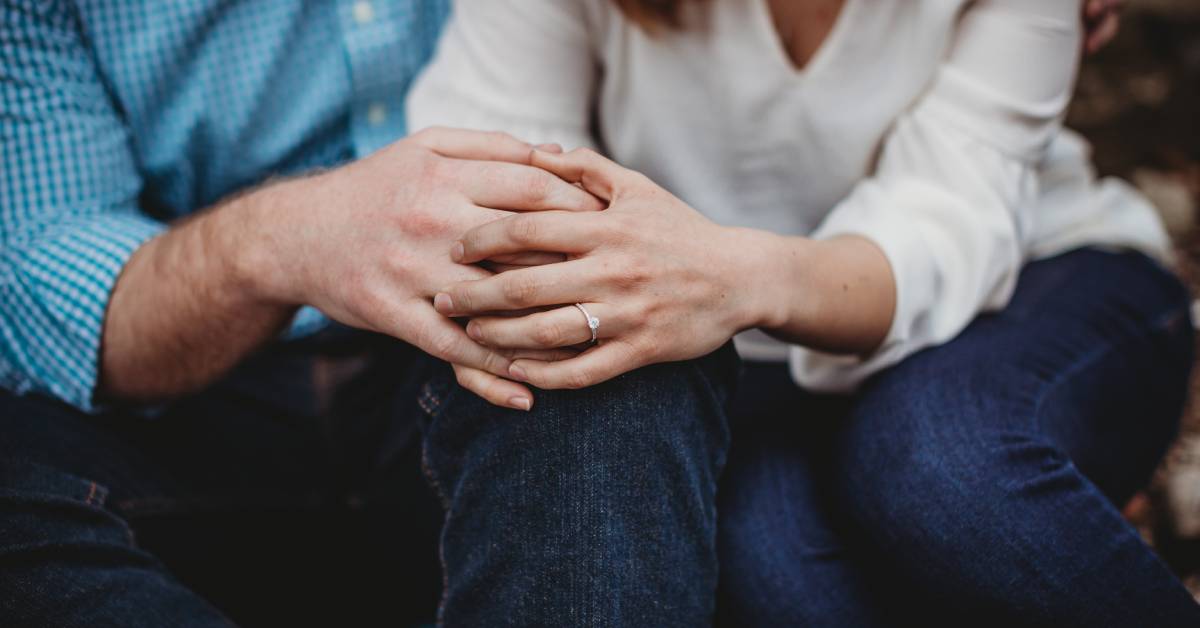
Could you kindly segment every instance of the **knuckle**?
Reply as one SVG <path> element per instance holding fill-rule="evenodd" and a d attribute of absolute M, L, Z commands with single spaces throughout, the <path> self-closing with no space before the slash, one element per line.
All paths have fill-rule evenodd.
<path fill-rule="evenodd" d="M 532 244 L 537 240 L 540 228 L 532 215 L 518 215 L 509 221 L 508 226 L 508 234 L 511 240 L 519 245 L 528 245 Z"/>
<path fill-rule="evenodd" d="M 424 129 L 417 134 L 425 139 L 432 139 L 445 134 L 449 131 L 448 127 L 441 125 L 434 125 Z"/>
<path fill-rule="evenodd" d="M 636 288 L 643 285 L 649 281 L 649 274 L 644 265 L 634 261 L 630 261 L 610 269 L 611 276 L 611 280 L 615 286 L 621 289 L 628 290 Z"/>
<path fill-rule="evenodd" d="M 469 287 L 458 287 L 456 288 L 451 288 L 449 292 L 455 311 L 464 312 L 469 312 L 473 311 L 473 305 L 474 299 Z"/>
<path fill-rule="evenodd" d="M 416 193 L 427 193 L 437 186 L 439 179 L 443 174 L 445 160 L 427 151 L 414 151 L 411 162 L 405 165 L 414 176 L 407 180 L 413 182 L 406 187 Z"/>
<path fill-rule="evenodd" d="M 533 305 L 537 295 L 538 287 L 536 283 L 527 277 L 519 275 L 514 275 L 505 279 L 502 285 L 503 294 L 507 302 L 517 306 L 522 307 Z"/>
<path fill-rule="evenodd" d="M 533 171 L 524 179 L 524 194 L 527 200 L 535 202 L 540 201 L 544 201 L 550 197 L 554 188 L 554 180 L 553 175 L 543 171 Z"/>
<path fill-rule="evenodd" d="M 652 361 L 656 361 L 663 356 L 663 344 L 653 337 L 645 337 L 627 350 L 626 360 L 632 360 L 635 356 L 639 356 L 643 359 Z"/>
<path fill-rule="evenodd" d="M 605 220 L 596 222 L 594 226 L 594 237 L 600 241 L 615 245 L 623 245 L 629 242 L 631 238 L 630 230 L 627 226 L 627 222 L 623 217 L 616 215 L 604 216 Z"/>
<path fill-rule="evenodd" d="M 498 131 L 490 131 L 485 133 L 485 138 L 488 142 L 499 144 L 512 143 L 517 141 L 515 137 L 506 132 Z"/>
<path fill-rule="evenodd" d="M 418 237 L 429 238 L 442 235 L 450 230 L 450 224 L 446 216 L 420 208 L 414 208 L 408 212 L 405 222 L 407 232 Z"/>
<path fill-rule="evenodd" d="M 436 185 L 445 184 L 458 178 L 458 168 L 454 161 L 435 155 L 429 155 L 424 166 L 422 174 L 426 175 L 426 181 L 431 182 Z"/>
<path fill-rule="evenodd" d="M 566 373 L 564 379 L 564 387 L 569 389 L 576 390 L 588 387 L 591 383 L 592 379 L 589 372 L 585 369 L 581 368 L 575 368 Z"/>
<path fill-rule="evenodd" d="M 454 354 L 458 344 L 457 340 L 451 333 L 443 332 L 436 332 L 430 335 L 429 342 L 430 352 L 436 357 L 443 359 L 447 359 Z"/>
<path fill-rule="evenodd" d="M 342 279 L 342 289 L 348 304 L 353 304 L 354 309 L 369 320 L 375 320 L 388 311 L 389 307 L 387 300 L 383 295 L 388 292 L 380 289 L 378 280 L 372 272 L 360 269 L 350 273 Z"/>
<path fill-rule="evenodd" d="M 412 251 L 397 247 L 387 252 L 384 257 L 385 266 L 392 272 L 401 273 L 414 267 L 416 260 Z"/>
<path fill-rule="evenodd" d="M 564 334 L 562 329 L 559 325 L 552 323 L 545 323 L 537 326 L 533 331 L 533 341 L 537 346 L 545 348 L 554 348 L 562 345 L 564 341 Z"/>
<path fill-rule="evenodd" d="M 408 136 L 408 139 L 418 144 L 425 145 L 429 142 L 432 137 L 436 127 L 427 127 L 413 133 Z"/>
<path fill-rule="evenodd" d="M 504 356 L 492 351 L 488 351 L 484 357 L 483 369 L 492 373 L 498 373 L 502 372 L 506 369 L 508 362 Z"/>

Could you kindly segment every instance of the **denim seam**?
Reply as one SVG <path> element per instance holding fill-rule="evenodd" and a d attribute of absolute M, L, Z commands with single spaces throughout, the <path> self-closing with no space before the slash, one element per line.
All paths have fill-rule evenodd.
<path fill-rule="evenodd" d="M 447 567 L 442 539 L 450 514 L 450 502 L 429 461 L 429 451 L 428 438 L 424 438 L 422 445 L 421 467 L 426 479 L 437 495 L 443 510 L 443 516 L 442 529 L 439 533 L 437 553 L 442 575 L 442 590 L 439 600 L 436 615 L 436 622 L 439 627 L 444 625 L 444 619 L 445 601 L 449 586 Z"/>
<path fill-rule="evenodd" d="M 427 432 L 422 439 L 421 454 L 421 462 L 422 472 L 429 484 L 436 494 L 443 509 L 443 523 L 438 542 L 438 558 L 442 574 L 442 589 L 436 614 L 436 626 L 444 626 L 445 602 L 449 588 L 447 563 L 445 558 L 443 537 L 451 512 L 451 502 L 430 461 L 429 452 L 429 437 Z M 444 396 L 440 397 L 433 393 L 431 383 L 426 382 L 418 399 L 418 403 L 428 416 L 430 428 L 446 412 L 458 389 L 452 386 Z M 425 398 L 429 399 L 428 405 Z"/>
<path fill-rule="evenodd" d="M 1077 362 L 1044 385 L 1034 404 L 1032 417 L 1036 434 L 1042 434 L 1041 416 L 1042 408 L 1045 402 L 1058 388 L 1072 377 L 1093 365 L 1099 360 L 1119 347 L 1138 340 L 1142 340 L 1164 331 L 1182 316 L 1186 316 L 1187 311 L 1175 309 L 1157 317 L 1149 324 L 1144 326 L 1135 337 L 1119 342 L 1108 342 L 1082 357 Z"/>

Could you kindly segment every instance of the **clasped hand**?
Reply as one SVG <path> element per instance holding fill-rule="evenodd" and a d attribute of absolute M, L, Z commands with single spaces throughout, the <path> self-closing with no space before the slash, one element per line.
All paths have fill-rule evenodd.
<path fill-rule="evenodd" d="M 501 406 L 521 390 L 513 381 L 548 389 L 574 389 L 591 386 L 647 364 L 692 359 L 717 349 L 739 331 L 757 325 L 756 304 L 761 291 L 754 273 L 744 268 L 751 232 L 718 226 L 639 173 L 624 168 L 589 150 L 577 150 L 565 155 L 535 150 L 531 163 L 576 184 L 608 204 L 599 212 L 547 211 L 515 214 L 470 229 L 450 250 L 452 260 L 469 266 L 524 253 L 558 253 L 562 261 L 507 270 L 484 278 L 453 283 L 435 295 L 434 306 L 443 316 L 468 318 L 467 334 L 481 345 L 497 350 L 560 350 L 555 359 L 516 358 L 509 366 L 507 379 L 457 365 L 460 383 Z M 579 302 L 600 321 L 597 344 L 592 345 L 587 319 L 574 304 Z"/>

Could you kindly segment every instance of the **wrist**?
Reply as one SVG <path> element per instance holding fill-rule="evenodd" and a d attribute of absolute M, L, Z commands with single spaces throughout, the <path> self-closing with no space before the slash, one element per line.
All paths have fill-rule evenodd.
<path fill-rule="evenodd" d="M 231 201 L 222 211 L 214 212 L 217 223 L 213 229 L 221 234 L 215 238 L 221 242 L 219 257 L 227 261 L 227 275 L 231 289 L 247 301 L 274 305 L 297 306 L 307 302 L 302 287 L 306 275 L 303 265 L 303 247 L 294 243 L 294 234 L 305 232 L 294 223 L 304 220 L 304 207 L 312 195 L 304 190 L 304 178 L 269 185 Z"/>
<path fill-rule="evenodd" d="M 803 292 L 804 278 L 795 276 L 809 265 L 812 241 L 804 238 L 782 236 L 768 231 L 744 228 L 729 228 L 732 240 L 729 250 L 732 254 L 732 261 L 726 265 L 729 285 L 734 286 L 738 312 L 735 322 L 738 330 L 759 328 L 769 330 L 785 328 L 802 313 L 795 295 Z"/>

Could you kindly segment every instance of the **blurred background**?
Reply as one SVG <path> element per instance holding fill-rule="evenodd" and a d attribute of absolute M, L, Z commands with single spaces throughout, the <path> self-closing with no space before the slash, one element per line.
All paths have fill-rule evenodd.
<path fill-rule="evenodd" d="M 1200 295 L 1200 234 L 1197 211 L 1200 206 L 1200 0 L 1127 0 L 1120 34 L 1107 48 L 1085 62 L 1067 124 L 1092 140 L 1099 173 L 1124 177 L 1148 195 L 1161 212 L 1178 250 L 1179 269 L 1196 295 Z M 1160 470 L 1154 484 L 1127 507 L 1125 512 L 1200 600 L 1200 364 L 1193 374 L 1192 399 L 1179 440 Z M 1200 308 L 1193 307 L 1194 319 L 1200 319 Z"/>

